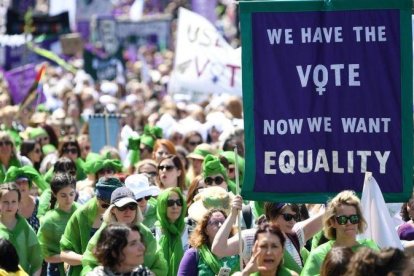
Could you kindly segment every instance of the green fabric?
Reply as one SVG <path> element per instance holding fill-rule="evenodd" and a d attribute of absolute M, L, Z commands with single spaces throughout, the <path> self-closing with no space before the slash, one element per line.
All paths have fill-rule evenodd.
<path fill-rule="evenodd" d="M 47 144 L 47 145 L 42 146 L 42 151 L 44 155 L 47 155 L 58 150 L 56 148 L 55 146 L 51 144 Z"/>
<path fill-rule="evenodd" d="M 40 220 L 46 213 L 46 212 L 50 210 L 50 203 L 52 195 L 52 192 L 50 188 L 49 188 L 42 192 L 42 194 L 38 197 L 39 199 L 39 204 L 38 209 L 37 216 Z"/>
<path fill-rule="evenodd" d="M 140 137 L 134 137 L 132 136 L 128 138 L 128 147 L 126 147 L 130 150 L 139 150 L 140 141 Z"/>
<path fill-rule="evenodd" d="M 72 251 L 78 254 L 83 254 L 87 247 L 89 241 L 93 223 L 98 214 L 98 205 L 96 197 L 90 199 L 86 204 L 76 210 L 71 217 L 68 222 L 63 235 L 60 241 L 60 245 L 61 251 Z M 74 275 L 79 276 L 83 266 L 79 265 L 80 266 L 71 266 L 69 273 L 69 275 Z"/>
<path fill-rule="evenodd" d="M 34 231 L 28 223 L 25 218 L 17 214 L 17 222 L 14 229 L 10 230 L 3 224 L 0 221 L 0 237 L 9 240 L 13 245 L 15 247 L 19 257 L 20 264 L 25 271 L 30 275 L 37 271 L 42 265 L 43 258 L 42 260 L 41 250 L 36 235 Z"/>
<path fill-rule="evenodd" d="M 259 218 L 260 216 L 264 214 L 264 202 L 262 201 L 254 201 L 253 204 L 253 208 L 251 208 L 252 210 L 253 215 L 255 218 Z"/>
<path fill-rule="evenodd" d="M 5 178 L 5 182 L 11 182 L 15 181 L 18 177 L 22 177 L 22 176 L 26 177 L 30 180 L 29 183 L 30 188 L 34 182 L 38 188 L 42 191 L 50 187 L 49 183 L 47 183 L 34 167 L 30 166 L 26 166 L 20 167 L 12 166 L 8 168 Z"/>
<path fill-rule="evenodd" d="M 157 199 L 153 197 L 148 201 L 147 206 L 148 206 L 147 210 L 144 215 L 143 213 L 144 219 L 142 223 L 150 229 L 154 227 L 155 223 L 157 220 Z"/>
<path fill-rule="evenodd" d="M 227 183 L 228 183 L 228 179 L 227 172 L 226 168 L 222 165 L 219 158 L 213 155 L 209 154 L 210 155 L 207 155 L 203 161 L 202 168 L 202 170 L 204 178 L 208 177 L 208 176 L 220 174 L 223 176 Z"/>
<path fill-rule="evenodd" d="M 160 193 L 157 199 L 157 214 L 158 222 L 161 228 L 163 234 L 160 238 L 159 243 L 163 251 L 165 259 L 169 261 L 169 267 L 168 272 L 164 275 L 173 276 L 177 275 L 180 262 L 183 256 L 183 246 L 181 240 L 181 236 L 185 228 L 185 222 L 184 220 L 186 212 L 186 202 L 181 192 L 180 188 L 175 187 L 173 188 L 169 188 Z M 172 224 L 167 217 L 167 201 L 169 196 L 173 191 L 178 195 L 181 200 L 183 204 L 180 217 Z"/>
<path fill-rule="evenodd" d="M 107 159 L 103 157 L 101 157 L 96 159 L 92 158 L 88 160 L 83 164 L 84 170 L 85 170 L 87 174 L 95 174 L 99 171 L 105 168 L 111 168 L 118 172 L 122 171 L 123 166 L 122 165 L 121 161 L 116 159 Z"/>
<path fill-rule="evenodd" d="M 140 143 L 145 145 L 153 149 L 156 140 L 162 138 L 163 132 L 162 134 L 162 129 L 156 126 L 152 127 L 148 125 L 147 124 L 144 128 L 144 132 L 141 136 L 140 139 Z"/>
<path fill-rule="evenodd" d="M 140 161 L 140 151 L 138 150 L 129 150 L 128 155 L 129 164 L 130 166 L 134 166 L 136 164 Z"/>
<path fill-rule="evenodd" d="M 5 183 L 5 178 L 7 170 L 7 168 L 14 166 L 15 167 L 21 167 L 22 165 L 16 156 L 12 156 L 10 160 L 9 159 L 9 164 L 7 166 L 5 171 L 3 167 L 0 163 L 0 183 Z"/>
<path fill-rule="evenodd" d="M 44 136 L 48 136 L 47 132 L 42 128 L 40 127 L 35 128 L 31 129 L 28 133 L 29 138 L 32 139 L 36 139 L 37 137 Z"/>
<path fill-rule="evenodd" d="M 76 180 L 84 180 L 87 176 L 87 175 L 84 169 L 84 163 L 85 163 L 82 158 L 81 159 L 80 157 L 75 160 L 76 172 Z"/>
<path fill-rule="evenodd" d="M 244 175 L 245 166 L 245 162 L 244 158 L 239 155 L 237 156 L 239 175 L 239 182 L 241 187 L 243 185 Z M 231 164 L 236 164 L 235 155 L 233 151 L 225 151 L 221 153 L 219 154 L 223 156 L 228 160 L 228 162 Z"/>
<path fill-rule="evenodd" d="M 227 180 L 228 190 L 231 192 L 236 195 L 237 193 L 236 185 L 234 181 L 229 179 Z"/>
<path fill-rule="evenodd" d="M 213 254 L 212 254 L 210 250 L 206 245 L 202 245 L 198 250 L 200 257 L 198 263 L 198 276 L 214 276 L 218 274 L 221 268 L 225 265 L 231 269 L 231 274 L 239 270 L 240 266 L 239 264 L 239 260 L 238 256 L 234 255 L 235 256 L 230 256 L 219 259 Z"/>
<path fill-rule="evenodd" d="M 301 273 L 301 275 L 311 276 L 312 275 L 320 275 L 320 269 L 327 254 L 332 248 L 336 240 L 331 240 L 321 245 L 315 249 L 311 251 L 309 256 Z M 375 250 L 379 250 L 378 244 L 371 240 L 367 239 L 358 241 L 358 245 L 351 247 L 354 252 L 362 247 L 367 247 Z"/>
<path fill-rule="evenodd" d="M 139 231 L 142 236 L 142 240 L 146 248 L 144 258 L 144 265 L 157 275 L 164 275 L 165 271 L 167 271 L 168 267 L 167 261 L 165 260 L 161 250 L 157 245 L 157 243 L 152 233 L 146 226 L 141 223 L 138 223 Z M 82 261 L 83 268 L 80 275 L 85 275 L 95 267 L 99 265 L 94 255 L 93 254 L 93 250 L 96 246 L 98 240 L 102 231 L 106 226 L 107 224 L 104 222 L 98 230 L 90 240 L 87 247 L 86 251 L 84 253 Z"/>
<path fill-rule="evenodd" d="M 58 208 L 48 211 L 41 220 L 41 224 L 37 235 L 40 246 L 42 253 L 43 258 L 50 257 L 55 255 L 60 254 L 60 240 L 65 230 L 65 228 L 71 216 L 76 210 L 80 206 L 76 203 L 74 203 L 71 208 L 70 212 L 66 212 Z M 58 263 L 60 275 L 65 275 L 63 263 Z"/>
<path fill-rule="evenodd" d="M 16 149 L 20 149 L 20 146 L 22 142 L 22 139 L 19 134 L 19 131 L 15 129 L 13 127 L 11 128 L 5 128 L 4 130 L 9 134 L 11 138 L 14 142 Z"/>

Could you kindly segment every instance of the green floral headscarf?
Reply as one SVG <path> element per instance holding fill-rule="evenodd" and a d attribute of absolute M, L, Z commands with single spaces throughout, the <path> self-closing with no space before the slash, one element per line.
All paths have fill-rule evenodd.
<path fill-rule="evenodd" d="M 163 251 L 165 259 L 170 261 L 170 265 L 167 276 L 173 276 L 177 275 L 179 265 L 184 253 L 183 250 L 183 246 L 181 240 L 181 236 L 185 228 L 185 222 L 184 220 L 186 212 L 187 207 L 186 202 L 180 189 L 176 187 L 172 188 L 169 188 L 165 190 L 158 196 L 157 201 L 157 214 L 158 222 L 161 227 L 163 234 L 159 241 L 159 243 Z M 174 192 L 177 194 L 181 200 L 183 204 L 180 217 L 173 223 L 170 222 L 167 217 L 167 202 L 170 194 Z"/>

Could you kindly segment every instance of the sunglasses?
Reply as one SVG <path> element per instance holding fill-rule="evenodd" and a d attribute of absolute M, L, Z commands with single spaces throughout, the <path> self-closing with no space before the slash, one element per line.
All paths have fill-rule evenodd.
<path fill-rule="evenodd" d="M 41 153 L 41 150 L 39 149 L 34 149 L 33 151 L 36 153 Z"/>
<path fill-rule="evenodd" d="M 138 202 L 140 202 L 144 199 L 147 201 L 151 199 L 151 196 L 146 196 L 142 198 L 135 200 Z"/>
<path fill-rule="evenodd" d="M 63 153 L 67 154 L 71 153 L 73 154 L 77 154 L 78 152 L 79 151 L 75 148 L 67 148 L 63 150 Z"/>
<path fill-rule="evenodd" d="M 111 204 L 105 203 L 101 203 L 100 205 L 103 209 L 107 209 L 110 205 Z"/>
<path fill-rule="evenodd" d="M 127 205 L 120 207 L 115 207 L 120 211 L 124 211 L 128 209 L 132 211 L 138 210 L 137 209 L 137 205 L 135 204 L 127 204 Z"/>
<path fill-rule="evenodd" d="M 300 217 L 298 214 L 293 215 L 288 213 L 283 213 L 282 216 L 284 219 L 284 220 L 288 222 L 292 220 L 293 218 L 295 221 L 299 221 Z"/>
<path fill-rule="evenodd" d="M 222 224 L 223 226 L 224 220 L 212 220 L 214 221 L 209 221 L 208 224 L 209 225 L 220 227 Z"/>
<path fill-rule="evenodd" d="M 189 141 L 188 144 L 192 146 L 196 146 L 202 143 L 200 142 L 202 141 Z"/>
<path fill-rule="evenodd" d="M 163 171 L 165 169 L 166 171 L 170 171 L 174 169 L 176 167 L 173 165 L 164 165 L 166 166 L 161 165 L 159 167 L 158 165 L 158 170 Z"/>
<path fill-rule="evenodd" d="M 181 206 L 183 205 L 181 199 L 174 200 L 172 199 L 168 199 L 167 202 L 167 206 L 170 207 L 174 206 L 176 204 L 177 206 Z"/>
<path fill-rule="evenodd" d="M 214 177 L 216 178 L 208 177 L 204 179 L 205 184 L 209 186 L 213 185 L 213 181 L 216 185 L 219 185 L 223 183 L 224 179 L 223 177 L 218 176 Z"/>
<path fill-rule="evenodd" d="M 335 218 L 338 224 L 341 225 L 346 225 L 348 221 L 352 224 L 358 224 L 360 220 L 360 219 L 359 215 L 355 214 L 354 215 L 346 216 L 345 215 L 337 216 Z"/>
<path fill-rule="evenodd" d="M 0 141 L 0 147 L 3 146 L 11 146 L 12 144 L 12 142 L 10 141 Z"/>

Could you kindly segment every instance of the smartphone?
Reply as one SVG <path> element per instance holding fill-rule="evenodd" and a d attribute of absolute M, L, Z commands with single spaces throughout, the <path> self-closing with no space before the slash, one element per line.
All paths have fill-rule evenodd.
<path fill-rule="evenodd" d="M 222 267 L 217 275 L 220 276 L 229 276 L 231 271 L 231 269 L 227 267 Z"/>

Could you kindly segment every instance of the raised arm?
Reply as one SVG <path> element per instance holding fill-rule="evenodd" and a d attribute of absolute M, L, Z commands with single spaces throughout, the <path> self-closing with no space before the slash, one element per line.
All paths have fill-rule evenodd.
<path fill-rule="evenodd" d="M 232 203 L 231 213 L 227 218 L 222 226 L 221 226 L 214 239 L 211 250 L 214 254 L 220 258 L 227 256 L 237 255 L 239 252 L 239 245 L 238 247 L 239 239 L 237 234 L 229 239 L 229 236 L 234 223 L 236 222 L 237 216 L 239 212 L 242 208 L 242 198 L 240 195 L 236 195 L 233 200 Z"/>
<path fill-rule="evenodd" d="M 303 228 L 305 241 L 309 240 L 312 237 L 323 228 L 322 221 L 323 215 L 325 212 L 325 208 L 321 208 L 317 214 L 303 221 L 297 223 Z"/>

